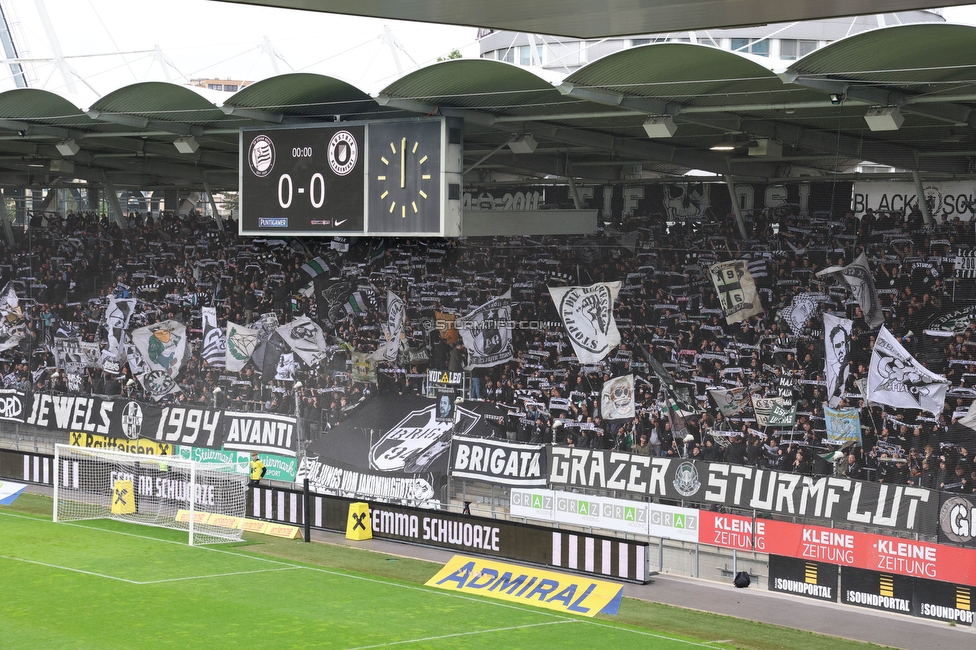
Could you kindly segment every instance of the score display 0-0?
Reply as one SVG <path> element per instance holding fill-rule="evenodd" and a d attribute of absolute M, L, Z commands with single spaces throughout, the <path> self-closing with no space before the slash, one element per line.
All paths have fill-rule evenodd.
<path fill-rule="evenodd" d="M 414 234 L 443 235 L 446 213 L 460 212 L 459 202 L 451 211 L 445 174 L 460 183 L 461 146 L 459 140 L 446 157 L 446 124 L 444 118 L 420 118 L 411 120 L 381 121 L 366 123 L 344 123 L 284 128 L 241 129 L 240 170 L 241 234 L 256 235 L 409 235 Z"/>

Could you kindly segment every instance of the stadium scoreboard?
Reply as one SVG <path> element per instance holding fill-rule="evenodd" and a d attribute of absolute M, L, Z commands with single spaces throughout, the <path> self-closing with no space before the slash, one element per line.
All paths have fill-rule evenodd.
<path fill-rule="evenodd" d="M 462 119 L 435 117 L 363 122 L 341 122 L 295 127 L 243 128 L 240 132 L 240 234 L 270 236 L 278 235 L 327 236 L 340 235 L 405 236 L 460 236 L 462 156 Z"/>

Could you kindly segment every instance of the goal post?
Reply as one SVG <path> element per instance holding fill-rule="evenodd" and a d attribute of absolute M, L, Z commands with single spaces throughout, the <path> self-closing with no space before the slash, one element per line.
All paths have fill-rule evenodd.
<path fill-rule="evenodd" d="M 205 463 L 169 456 L 137 454 L 107 449 L 84 448 L 58 444 L 55 448 L 53 520 L 57 522 L 109 519 L 185 531 L 190 545 L 241 541 L 245 518 L 248 475 L 240 472 L 236 463 Z"/>

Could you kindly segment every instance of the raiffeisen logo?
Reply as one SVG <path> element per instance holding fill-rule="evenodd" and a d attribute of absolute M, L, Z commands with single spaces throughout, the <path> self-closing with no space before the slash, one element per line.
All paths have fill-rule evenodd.
<path fill-rule="evenodd" d="M 258 218 L 258 228 L 287 228 L 289 221 L 287 217 L 282 217 L 280 218 Z"/>

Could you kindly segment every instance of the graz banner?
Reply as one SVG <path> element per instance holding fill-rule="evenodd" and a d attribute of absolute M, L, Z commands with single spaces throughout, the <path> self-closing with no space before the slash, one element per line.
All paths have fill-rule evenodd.
<path fill-rule="evenodd" d="M 496 439 L 474 438 L 455 436 L 452 441 L 450 472 L 452 477 L 479 480 L 497 484 L 522 487 L 545 487 L 547 478 L 545 467 L 545 445 L 536 445 L 513 443 Z"/>
<path fill-rule="evenodd" d="M 641 456 L 607 450 L 596 450 L 550 446 L 548 463 L 550 487 L 583 488 L 597 490 L 611 490 L 704 504 L 752 509 L 795 517 L 836 521 L 930 534 L 935 530 L 938 513 L 938 497 L 935 491 L 906 485 L 891 485 L 829 476 L 807 476 L 743 466 L 676 459 Z"/>
<path fill-rule="evenodd" d="M 454 422 L 438 422 L 434 399 L 412 396 L 391 396 L 381 395 L 362 407 L 350 418 L 330 431 L 329 435 L 311 444 L 299 465 L 297 482 L 308 478 L 312 491 L 356 498 L 370 498 L 430 506 L 440 504 L 440 489 L 447 481 L 449 452 L 453 435 L 488 437 L 495 432 L 485 419 L 488 414 L 504 422 L 504 413 L 492 405 L 484 403 L 466 403 L 456 409 L 457 416 Z"/>

